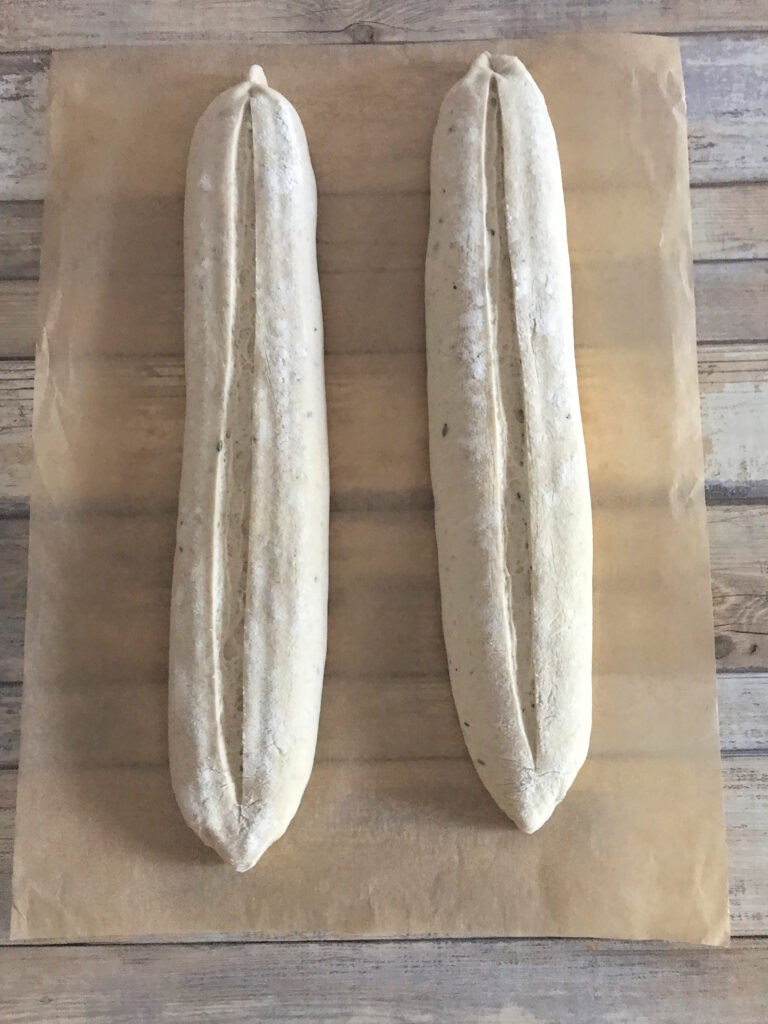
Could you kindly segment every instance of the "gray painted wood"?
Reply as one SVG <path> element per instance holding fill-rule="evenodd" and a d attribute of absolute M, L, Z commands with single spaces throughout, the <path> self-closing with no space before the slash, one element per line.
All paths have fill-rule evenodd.
<path fill-rule="evenodd" d="M 43 198 L 45 194 L 45 174 L 47 135 L 46 116 L 48 56 L 43 54 L 0 54 L 0 199 L 26 200 Z"/>
<path fill-rule="evenodd" d="M 764 341 L 768 332 L 768 261 L 696 263 L 694 277 L 696 301 L 697 335 L 700 341 Z"/>
<path fill-rule="evenodd" d="M 691 189 L 694 258 L 698 260 L 759 259 L 768 259 L 768 181 L 754 184 L 728 184 L 717 186 L 699 186 Z"/>
<path fill-rule="evenodd" d="M 0 575 L 0 682 L 20 680 L 22 675 L 26 596 L 26 558 L 28 538 L 28 519 L 0 519 L 0 563 L 3 571 Z"/>
<path fill-rule="evenodd" d="M 708 500 L 733 502 L 742 499 L 768 499 L 768 344 L 731 342 L 726 344 L 704 343 L 698 345 L 700 398 L 707 493 Z"/>
<path fill-rule="evenodd" d="M 620 1021 L 660 1024 L 720 1024 L 725 1020 L 746 1024 L 765 1024 L 763 970 L 768 943 L 742 939 L 729 950 L 674 950 L 664 946 L 581 941 L 479 940 L 454 942 L 430 942 L 259 944 L 20 948 L 5 951 L 0 964 L 0 985 L 5 994 L 6 1024 L 55 1019 L 60 1024 L 133 1024 L 137 1021 L 233 1024 L 242 1022 L 332 1024 L 615 1024 Z"/>
<path fill-rule="evenodd" d="M 768 506 L 762 505 L 716 506 L 708 508 L 708 520 L 715 629 L 716 662 L 720 670 L 762 670 L 768 668 L 768 529 Z"/>
<path fill-rule="evenodd" d="M 717 676 L 721 748 L 727 754 L 751 752 L 768 755 L 768 674 L 763 673 L 757 674 L 745 673 L 723 674 Z"/>
<path fill-rule="evenodd" d="M 133 5 L 114 4 L 107 0 L 70 0 L 65 4 L 52 0 L 5 0 L 4 25 L 0 40 L 2 50 L 22 50 L 125 43 L 155 43 L 198 40 L 242 41 L 243 37 L 261 41 L 352 42 L 361 43 L 535 35 L 540 33 L 590 29 L 666 33 L 760 30 L 767 21 L 764 0 L 708 0 L 703 5 L 685 0 L 666 0 L 664 4 L 616 0 L 596 5 L 592 0 L 540 0 L 536 3 L 511 5 L 503 0 L 464 0 L 436 5 L 410 0 L 337 0 L 321 3 L 305 0 L 276 6 L 267 0 L 231 0 L 225 5 L 212 5 L 204 0 L 158 0 L 137 10 Z"/>
<path fill-rule="evenodd" d="M 581 941 L 481 940 L 452 942 L 321 943 L 21 948 L 5 951 L 0 963 L 0 988 L 4 993 L 6 1024 L 55 1019 L 60 1024 L 134 1024 L 138 1021 L 233 1024 L 258 1021 L 264 1024 L 491 1024 L 614 1024 L 620 1021 L 654 1024 L 765 1024 L 764 967 L 768 942 L 740 940 L 730 950 L 672 949 L 664 946 Z"/>
<path fill-rule="evenodd" d="M 719 36 L 716 40 L 705 36 L 693 36 L 680 39 L 688 113 L 689 158 L 692 181 L 699 183 L 768 180 L 768 35 L 751 36 Z"/>
<path fill-rule="evenodd" d="M 37 201 L 10 201 L 0 203 L 0 279 L 37 279 L 39 270 L 39 254 L 43 204 Z"/>
<path fill-rule="evenodd" d="M 0 359 L 12 357 L 20 354 L 27 355 L 34 354 L 38 334 L 37 319 L 37 281 L 31 280 L 0 280 Z"/>
<path fill-rule="evenodd" d="M 5 684 L 0 686 L 0 771 L 18 767 L 18 757 L 20 736 L 21 684 Z"/>

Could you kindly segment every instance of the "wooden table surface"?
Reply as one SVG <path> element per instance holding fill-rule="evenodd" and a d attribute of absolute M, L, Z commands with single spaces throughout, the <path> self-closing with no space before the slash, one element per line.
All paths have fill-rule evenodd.
<path fill-rule="evenodd" d="M 163 944 L 11 947 L 0 938 L 0 1021 L 325 1021 L 508 1024 L 538 1022 L 768 1022 L 768 0 L 551 0 L 429 3 L 425 0 L 270 3 L 266 0 L 158 0 L 140 5 L 107 0 L 3 0 L 0 15 L 0 565 L 0 935 L 7 937 L 21 694 L 36 297 L 42 202 L 45 192 L 45 96 L 50 49 L 78 46 L 211 40 L 375 43 L 523 35 L 575 29 L 627 30 L 677 35 L 682 49 L 688 105 L 701 406 L 704 433 L 733 936 L 729 950 L 572 940 L 472 940 L 395 942 Z"/>

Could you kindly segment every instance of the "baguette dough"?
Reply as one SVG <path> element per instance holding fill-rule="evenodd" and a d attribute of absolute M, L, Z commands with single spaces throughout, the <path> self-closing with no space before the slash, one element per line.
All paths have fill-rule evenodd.
<path fill-rule="evenodd" d="M 178 803 L 189 826 L 238 871 L 248 870 L 285 830 L 295 814 L 313 766 L 326 647 L 327 617 L 329 488 L 321 309 L 316 256 L 316 186 L 302 123 L 287 99 L 268 87 L 260 68 L 254 67 L 249 80 L 221 94 L 204 113 L 195 129 L 188 161 L 184 227 L 187 408 L 171 611 L 169 733 L 171 776 Z"/>
<path fill-rule="evenodd" d="M 587 754 L 591 724 L 592 558 L 591 509 L 575 367 L 570 274 L 562 182 L 554 132 L 541 93 L 519 59 L 483 53 L 447 95 L 440 112 L 432 149 L 430 230 L 426 268 L 426 298 L 430 455 L 438 546 L 443 623 L 453 693 L 465 741 L 481 779 L 499 806 L 525 833 L 539 829 L 565 795 Z"/>

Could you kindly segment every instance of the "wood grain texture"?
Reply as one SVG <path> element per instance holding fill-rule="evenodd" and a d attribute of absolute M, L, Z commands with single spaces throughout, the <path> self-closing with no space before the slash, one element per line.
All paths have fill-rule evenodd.
<path fill-rule="evenodd" d="M 412 266 L 423 261 L 427 224 L 427 210 L 418 193 L 405 195 L 358 195 L 321 196 L 318 244 L 320 266 L 324 269 L 338 269 L 340 255 L 342 268 L 353 269 L 369 247 L 359 229 L 360 222 L 369 223 L 371 236 L 386 240 L 386 249 L 377 253 L 391 266 L 399 257 L 406 256 Z M 698 187 L 691 190 L 694 248 L 694 259 L 706 261 L 768 259 L 768 183 Z M 0 279 L 35 279 L 38 275 L 43 205 L 42 201 L 0 201 Z M 169 258 L 179 260 L 178 237 L 171 239 Z M 400 231 L 394 236 L 389 226 L 396 212 Z M 182 214 L 181 203 L 176 203 L 176 214 L 180 221 Z M 334 234 L 329 237 L 325 227 L 333 225 Z"/>
<path fill-rule="evenodd" d="M 361 507 L 376 502 L 399 507 L 426 507 L 431 501 L 424 402 L 425 370 L 423 355 L 403 353 L 387 356 L 371 354 L 327 356 L 326 377 L 335 508 Z M 699 374 L 707 496 L 714 501 L 768 498 L 768 344 L 710 344 L 699 345 Z M 137 484 L 132 464 L 143 464 L 142 486 L 156 496 L 173 502 L 180 453 L 184 390 L 182 357 L 157 357 L 137 361 L 131 368 L 119 363 L 114 369 L 114 378 L 102 386 L 129 389 L 136 395 L 135 420 L 131 425 L 128 451 L 123 440 L 125 487 L 116 489 L 128 500 Z M 31 359 L 8 359 L 0 362 L 0 515 L 27 515 L 28 508 L 34 364 Z"/>
<path fill-rule="evenodd" d="M 698 348 L 699 364 L 699 380 L 707 494 L 708 500 L 734 501 L 741 499 L 768 499 L 768 345 L 761 343 L 750 344 L 732 343 L 728 344 L 700 344 Z"/>
<path fill-rule="evenodd" d="M 43 203 L 39 202 L 12 201 L 0 203 L 0 279 L 34 279 L 38 278 Z"/>
<path fill-rule="evenodd" d="M 22 676 L 27 574 L 28 521 L 24 519 L 0 520 L 0 564 L 3 568 L 0 577 L 0 682 L 20 680 Z"/>
<path fill-rule="evenodd" d="M 750 752 L 768 754 L 768 674 L 737 673 L 732 675 L 724 672 L 717 676 L 721 748 L 724 753 Z"/>
<path fill-rule="evenodd" d="M 768 667 L 768 522 L 768 505 L 756 506 L 717 506 L 708 508 L 708 520 L 715 627 L 716 660 L 719 669 L 760 670 Z"/>
<path fill-rule="evenodd" d="M 0 183 L 0 199 L 24 200 L 41 198 L 45 195 L 47 132 L 46 116 L 48 55 L 42 54 L 0 54 Z M 3 8 L 3 17 L 8 12 Z"/>
<path fill-rule="evenodd" d="M 0 769 L 16 768 L 18 764 L 18 752 L 20 737 L 21 696 L 21 684 L 6 684 L 0 686 Z"/>
<path fill-rule="evenodd" d="M 724 801 L 728 851 L 731 927 L 733 935 L 766 934 L 768 930 L 768 859 L 765 855 L 768 843 L 768 760 L 764 755 L 737 757 L 723 761 Z"/>
<path fill-rule="evenodd" d="M 335 676 L 327 679 L 323 696 L 324 724 L 317 753 L 318 763 L 331 759 L 375 756 L 390 759 L 414 759 L 421 756 L 440 757 L 456 756 L 463 748 L 455 711 L 449 695 L 447 677 L 426 675 L 386 677 L 373 675 L 364 679 Z M 717 676 L 721 747 L 724 756 L 768 752 L 768 674 L 734 673 Z M 0 770 L 18 768 L 22 684 L 1 684 L 0 689 Z M 153 739 L 159 748 L 164 742 L 164 718 L 161 709 L 158 718 L 162 721 Z M 345 735 L 338 735 L 332 727 L 337 720 L 350 723 Z M 153 681 L 147 684 L 159 692 L 162 701 L 162 688 Z M 87 728 L 88 714 L 84 713 L 84 732 Z M 62 722 L 67 716 L 66 710 L 61 709 Z M 105 688 L 101 699 L 110 698 Z M 139 751 L 126 752 L 137 758 Z"/>
<path fill-rule="evenodd" d="M 324 308 L 335 309 L 336 334 L 328 339 L 327 352 L 424 352 L 423 331 L 401 332 L 391 320 L 391 293 L 394 288 L 415 301 L 423 293 L 423 271 L 421 267 L 387 267 L 346 272 L 322 270 L 320 277 Z M 725 261 L 699 264 L 694 265 L 697 329 L 699 341 L 764 341 L 768 332 L 768 261 Z M 33 356 L 37 334 L 37 283 L 30 280 L 0 281 L 0 359 Z M 162 354 L 181 352 L 181 330 L 182 282 L 180 278 L 168 278 L 163 281 L 167 291 L 163 304 L 169 310 L 166 322 L 143 325 L 147 350 Z M 369 300 L 364 321 L 346 314 L 351 294 L 364 289 Z M 142 281 L 137 277 L 133 302 L 134 314 L 140 311 Z M 127 321 L 126 328 L 137 329 L 134 323 Z"/>
<path fill-rule="evenodd" d="M 34 361 L 2 360 L 0 364 L 0 418 L 0 515 L 27 515 L 29 506 L 29 480 L 32 452 L 32 419 L 34 372 Z"/>
<path fill-rule="evenodd" d="M 30 355 L 34 354 L 38 334 L 37 319 L 37 295 L 38 289 L 36 281 L 17 280 L 4 281 L 0 279 L 0 358 L 12 357 L 19 354 Z"/>
<path fill-rule="evenodd" d="M 691 189 L 694 259 L 699 260 L 768 259 L 768 182 L 749 184 L 730 184 L 718 186 L 702 186 Z"/>
<path fill-rule="evenodd" d="M 722 341 L 735 340 L 750 341 L 765 340 L 768 333 L 768 261 L 753 261 L 740 262 L 697 263 L 694 269 L 697 333 L 699 341 Z"/>
<path fill-rule="evenodd" d="M 377 511 L 336 511 L 331 523 L 331 585 L 329 609 L 329 673 L 443 674 L 445 663 L 440 616 L 433 521 L 431 509 L 384 509 Z M 717 666 L 722 671 L 768 671 L 768 505 L 718 505 L 708 509 Z M 141 609 L 169 603 L 169 574 L 126 557 L 104 580 L 78 580 L 78 586 L 90 587 L 95 615 L 70 626 L 82 633 L 83 662 L 78 671 L 89 672 L 89 651 L 99 643 L 99 630 L 112 630 L 114 621 L 122 618 L 125 636 L 140 635 L 147 625 Z M 0 519 L 0 562 L 5 567 L 0 582 L 0 682 L 16 682 L 22 677 L 26 568 L 27 520 Z M 172 549 L 174 521 L 171 509 L 145 525 L 148 548 L 151 552 Z M 132 670 L 145 678 L 163 678 L 166 651 L 155 637 Z M 99 542 L 99 516 L 86 528 L 94 546 Z M 136 593 L 137 586 L 145 588 L 125 608 L 121 603 L 122 592 Z M 74 573 L 77 565 L 77 551 L 72 551 Z"/>
<path fill-rule="evenodd" d="M 12 862 L 17 779 L 17 772 L 0 770 L 0 943 L 7 939 L 10 923 Z M 4 952 L 0 952 L 0 970 L 4 959 Z"/>
<path fill-rule="evenodd" d="M 142 946 L 18 948 L 4 951 L 0 969 L 7 1024 L 54 1019 L 61 1024 L 133 1024 L 137 1021 L 233 1024 L 249 1021 L 366 1024 L 537 1024 L 615 1024 L 619 1021 L 660 1024 L 737 1024 L 765 1024 L 763 969 L 768 943 L 744 938 L 727 950 L 671 950 L 668 946 L 583 941 L 487 940 L 445 942 L 148 945 Z"/>
<path fill-rule="evenodd" d="M 768 34 L 742 35 L 693 35 L 680 38 L 685 80 L 688 115 L 690 176 L 693 184 L 762 181 L 768 178 Z M 0 200 L 32 200 L 44 197 L 46 150 L 45 106 L 48 55 L 44 53 L 0 55 Z M 525 27 L 525 18 L 500 0 L 487 13 L 479 5 L 465 4 L 451 18 L 435 13 L 421 30 L 403 29 L 400 38 L 479 38 L 502 35 L 523 36 L 536 26 Z M 615 3 L 595 5 L 588 0 L 570 5 L 569 21 L 582 30 L 597 15 L 599 29 L 609 28 Z M 62 41 L 66 45 L 94 45 L 110 22 L 87 20 L 95 38 L 78 40 L 76 15 L 82 4 L 50 4 L 48 12 L 65 10 L 70 32 Z M 224 28 L 232 11 L 245 9 L 245 0 L 232 0 L 225 6 L 216 6 L 215 24 L 222 34 L 206 34 L 206 39 L 242 39 L 249 31 L 238 24 L 236 34 Z M 288 36 L 281 28 L 262 35 L 262 41 L 329 42 L 326 31 L 298 30 L 302 17 L 296 16 L 297 34 Z M 355 41 L 355 35 L 377 34 L 376 25 L 349 19 L 331 31 L 338 42 Z M 194 17 L 185 13 L 186 34 L 172 33 L 135 41 L 180 42 L 201 38 L 194 28 Z M 12 17 L 24 7 L 26 21 L 34 23 L 37 4 L 15 0 L 6 0 L 4 14 Z M 388 14 L 397 21 L 407 17 L 407 6 L 420 13 L 420 4 L 391 5 Z M 526 12 L 562 6 L 554 0 L 548 3 L 523 5 Z M 168 1 L 145 8 L 148 15 L 169 6 L 176 10 L 177 2 Z M 484 12 L 474 29 L 466 18 L 472 10 Z M 313 3 L 312 7 L 327 16 L 327 6 Z M 658 5 L 655 10 L 667 12 L 673 4 Z M 750 0 L 744 0 L 739 10 L 749 10 Z M 249 8 L 258 12 L 265 0 Z M 37 46 L 48 45 L 44 33 Z M 386 35 L 385 26 L 379 23 L 378 33 Z M 717 5 L 711 0 L 705 8 L 710 11 Z M 584 16 L 584 10 L 592 11 L 592 18 Z M 304 25 L 312 17 L 304 12 Z M 120 42 L 120 37 L 108 39 L 110 43 Z M 624 0 L 627 11 L 634 5 Z M 109 3 L 112 13 L 119 8 Z"/>
<path fill-rule="evenodd" d="M 700 183 L 765 180 L 768 175 L 768 35 L 749 36 L 720 36 L 715 40 L 700 35 L 680 39 L 688 113 L 689 158 L 691 182 Z"/>
<path fill-rule="evenodd" d="M 318 765 L 376 759 L 382 761 L 414 761 L 464 758 L 465 751 L 446 675 L 327 675 L 325 682 L 321 728 L 316 760 Z M 62 695 L 52 698 L 47 718 L 59 724 L 59 731 L 88 740 L 100 719 L 103 744 L 93 762 L 161 766 L 167 761 L 164 681 L 158 677 L 130 684 L 145 713 L 156 725 L 149 730 L 146 720 L 133 721 L 122 704 L 122 711 L 116 710 L 116 725 L 104 727 L 104 709 L 120 708 L 119 687 L 103 677 L 94 679 L 86 693 L 101 705 L 101 714 L 81 696 L 75 700 Z M 738 673 L 718 676 L 722 756 L 763 755 L 768 748 L 768 675 Z M 18 767 L 20 713 L 22 697 L 21 684 L 0 684 L 0 769 L 7 770 Z M 72 758 L 65 737 L 60 750 L 55 740 L 49 749 L 50 757 Z M 345 714 L 346 730 L 339 727 L 338 713 Z"/>
<path fill-rule="evenodd" d="M 702 5 L 690 0 L 669 0 L 662 4 L 615 0 L 608 4 L 577 0 L 564 4 L 558 0 L 542 0 L 535 4 L 510 5 L 502 0 L 479 3 L 475 0 L 452 0 L 436 6 L 409 0 L 395 3 L 390 0 L 335 0 L 321 4 L 312 0 L 276 5 L 264 0 L 233 0 L 213 7 L 204 0 L 156 0 L 140 9 L 100 0 L 5 0 L 4 21 L 0 34 L 1 50 L 22 50 L 112 44 L 202 40 L 211 41 L 240 41 L 246 36 L 258 41 L 357 42 L 361 43 L 535 35 L 550 32 L 588 29 L 666 33 L 761 30 L 767 21 L 764 0 L 710 0 Z"/>

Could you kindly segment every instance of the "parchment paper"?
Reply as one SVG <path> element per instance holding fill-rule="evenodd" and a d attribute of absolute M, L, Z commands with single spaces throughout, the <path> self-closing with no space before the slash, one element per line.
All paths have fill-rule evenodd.
<path fill-rule="evenodd" d="M 35 395 L 35 446 L 22 747 L 14 872 L 13 937 L 86 938 L 223 934 L 231 936 L 570 935 L 725 942 L 729 928 L 714 679 L 713 638 L 696 366 L 684 101 L 678 47 L 667 39 L 604 35 L 435 45 L 122 49 L 56 54 L 51 68 L 51 144 L 42 265 L 42 322 Z M 320 189 L 319 243 L 326 335 L 333 499 L 329 654 L 317 763 L 300 811 L 287 834 L 244 876 L 230 870 L 185 827 L 170 790 L 166 746 L 167 630 L 183 411 L 181 220 L 185 161 L 193 124 L 214 95 L 243 77 L 252 61 L 292 100 L 304 121 Z M 518 833 L 482 788 L 463 746 L 450 696 L 443 648 L 427 462 L 422 289 L 430 141 L 440 100 L 483 47 L 520 55 L 546 94 L 561 149 L 573 271 L 577 355 L 594 506 L 595 556 L 594 729 L 590 757 L 566 800 L 539 834 Z"/>

